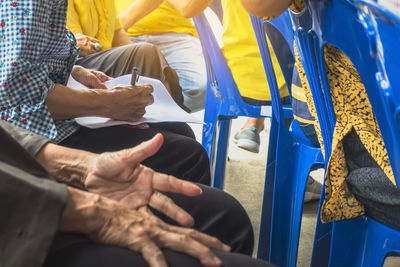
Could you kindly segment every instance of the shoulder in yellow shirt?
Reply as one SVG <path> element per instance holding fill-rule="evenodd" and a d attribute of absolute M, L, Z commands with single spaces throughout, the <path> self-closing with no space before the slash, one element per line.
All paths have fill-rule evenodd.
<path fill-rule="evenodd" d="M 197 34 L 194 26 L 190 19 L 185 18 L 176 10 L 172 6 L 166 2 L 163 2 L 159 7 L 149 14 L 137 22 L 137 23 L 127 30 L 128 36 L 135 36 L 165 32 L 169 32 L 186 33 L 197 37 Z M 119 14 L 125 11 L 134 1 L 132 0 L 115 0 L 116 7 Z"/>
<path fill-rule="evenodd" d="M 75 34 L 79 33 L 93 37 L 98 39 L 104 50 L 111 48 L 115 30 L 120 29 L 121 26 L 116 8 L 113 0 L 70 0 L 68 5 L 67 28 L 69 29 Z"/>

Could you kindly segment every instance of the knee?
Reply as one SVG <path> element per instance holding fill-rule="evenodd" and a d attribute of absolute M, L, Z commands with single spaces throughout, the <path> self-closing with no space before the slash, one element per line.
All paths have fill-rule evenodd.
<path fill-rule="evenodd" d="M 145 42 L 142 42 L 133 44 L 136 48 L 137 53 L 138 53 L 142 55 L 146 55 L 146 57 L 153 56 L 158 58 L 161 53 L 157 46 L 156 46 L 153 44 Z"/>
<path fill-rule="evenodd" d="M 200 201 L 196 202 L 201 204 L 203 209 L 206 210 L 215 225 L 216 232 L 208 233 L 219 238 L 224 242 L 230 245 L 233 252 L 237 252 L 250 255 L 253 251 L 254 239 L 254 233 L 250 219 L 242 205 L 233 197 L 224 191 L 208 187 L 202 186 L 203 193 Z"/>

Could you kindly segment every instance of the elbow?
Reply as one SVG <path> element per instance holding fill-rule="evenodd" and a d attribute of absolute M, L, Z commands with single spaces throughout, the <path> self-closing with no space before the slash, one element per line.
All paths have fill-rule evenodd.
<path fill-rule="evenodd" d="M 198 3 L 195 5 L 189 1 L 181 1 L 179 7 L 176 7 L 182 17 L 189 19 L 194 17 L 202 13 L 208 6 L 211 2 L 211 0 L 209 0 L 202 2 Z"/>
<path fill-rule="evenodd" d="M 180 10 L 180 13 L 182 17 L 189 19 L 194 17 L 200 14 L 203 10 L 199 11 L 200 10 L 194 10 L 189 7 L 185 8 L 184 8 Z"/>

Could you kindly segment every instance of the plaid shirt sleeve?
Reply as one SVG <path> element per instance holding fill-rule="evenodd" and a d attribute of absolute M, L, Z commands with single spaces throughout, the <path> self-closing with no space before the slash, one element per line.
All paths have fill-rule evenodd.
<path fill-rule="evenodd" d="M 3 120 L 54 140 L 57 135 L 57 128 L 45 103 L 47 95 L 53 88 L 56 83 L 65 83 L 73 64 L 66 59 L 74 57 L 65 27 L 67 1 L 23 0 L 3 0 L 0 4 L 0 118 Z"/>

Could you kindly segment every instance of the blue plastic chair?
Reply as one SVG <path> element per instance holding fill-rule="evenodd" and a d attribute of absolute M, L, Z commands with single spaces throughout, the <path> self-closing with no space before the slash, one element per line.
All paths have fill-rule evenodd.
<path fill-rule="evenodd" d="M 321 87 L 321 83 L 314 51 L 313 39 L 309 34 L 312 27 L 312 22 L 310 10 L 308 6 L 300 13 L 290 12 L 292 23 L 295 29 L 295 41 L 309 85 L 310 89 L 312 93 L 319 122 L 324 145 L 325 155 L 325 170 L 328 163 L 329 156 L 331 153 L 333 131 L 336 121 L 330 96 L 330 94 L 324 94 Z M 317 215 L 316 231 L 315 231 L 313 251 L 311 266 L 316 267 L 328 265 L 332 231 L 332 223 L 323 224 Z M 323 185 L 319 206 L 318 214 L 319 214 L 325 197 L 325 186 Z"/>
<path fill-rule="evenodd" d="M 361 76 L 382 133 L 397 182 L 399 178 L 397 168 L 399 163 L 397 153 L 398 147 L 398 122 L 395 126 L 393 117 L 396 113 L 385 112 L 392 107 L 387 107 L 388 101 L 385 97 L 390 96 L 386 82 L 390 83 L 391 79 L 385 79 L 382 87 L 382 77 L 386 78 L 383 64 L 379 65 L 385 50 L 379 37 L 380 33 L 376 23 L 377 19 L 393 23 L 393 16 L 389 16 L 374 3 L 369 1 L 334 0 L 327 4 L 322 1 L 309 0 L 306 11 L 293 15 L 297 28 L 297 41 L 301 48 L 300 55 L 304 62 L 307 78 L 312 81 L 318 81 L 317 69 L 319 71 L 322 88 L 318 84 L 310 85 L 317 111 L 318 115 L 328 120 L 328 128 L 323 130 L 324 140 L 329 140 L 334 120 L 334 116 L 326 74 L 323 52 L 324 45 L 331 44 L 343 51 L 351 60 Z M 365 216 L 359 218 L 337 222 L 323 226 L 318 220 L 311 266 L 382 266 L 385 256 L 400 253 L 400 231 L 382 224 Z M 329 146 L 325 145 L 327 158 L 329 158 L 331 143 Z M 391 104 L 396 105 L 396 99 L 390 99 Z M 396 27 L 390 28 L 395 36 Z M 315 50 L 313 50 L 312 43 L 314 43 Z M 388 62 L 393 60 L 387 57 Z"/>
<path fill-rule="evenodd" d="M 255 117 L 267 117 L 271 116 L 271 106 L 256 106 L 247 104 L 243 101 L 229 68 L 214 35 L 204 14 L 201 14 L 193 19 L 194 23 L 200 39 L 207 68 L 208 83 L 207 86 L 205 109 L 202 143 L 206 150 L 210 159 L 211 170 L 213 182 L 212 183 L 214 187 L 222 189 L 224 185 L 224 180 L 231 120 L 238 116 Z M 291 116 L 291 111 L 288 107 L 283 109 L 286 117 Z"/>
<path fill-rule="evenodd" d="M 304 195 L 309 173 L 314 164 L 324 164 L 320 148 L 312 146 L 311 142 L 303 135 L 295 120 L 290 131 L 285 126 L 279 92 L 266 38 L 266 33 L 273 47 L 287 84 L 290 88 L 294 61 L 293 50 L 293 31 L 291 21 L 287 11 L 277 18 L 271 21 L 264 21 L 255 17 L 251 16 L 252 22 L 262 57 L 271 93 L 272 113 L 267 168 L 263 200 L 258 251 L 257 257 L 264 259 L 279 266 L 296 266 Z"/>

